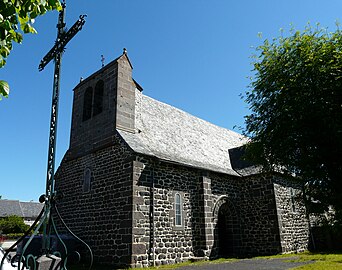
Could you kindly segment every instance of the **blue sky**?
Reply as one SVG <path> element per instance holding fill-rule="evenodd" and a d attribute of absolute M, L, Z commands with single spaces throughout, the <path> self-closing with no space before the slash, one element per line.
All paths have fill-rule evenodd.
<path fill-rule="evenodd" d="M 303 29 L 309 21 L 313 26 L 318 22 L 332 31 L 336 30 L 335 22 L 341 19 L 342 0 L 289 0 L 285 1 L 269 0 L 241 0 L 237 1 L 221 0 L 134 0 L 68 0 L 66 22 L 70 28 L 82 13 L 88 15 L 84 29 L 69 43 L 63 56 L 56 161 L 57 167 L 68 147 L 69 143 L 73 88 L 77 85 L 81 77 L 85 78 L 101 67 L 101 55 L 105 56 L 105 62 L 108 63 L 121 54 L 125 46 L 134 68 L 133 75 L 135 79 L 144 89 L 144 94 L 184 110 L 190 113 L 220 126 L 231 129 L 235 126 L 243 126 L 243 118 L 248 112 L 247 105 L 240 99 L 239 94 L 244 92 L 249 83 L 248 76 L 253 75 L 250 56 L 255 52 L 252 47 L 258 46 L 266 38 L 270 39 L 279 36 L 279 29 L 289 30 L 291 22 L 297 29 Z M 3 199 L 37 200 L 45 191 L 46 172 L 53 71 L 52 62 L 42 72 L 38 72 L 38 66 L 41 59 L 53 45 L 56 35 L 57 12 L 51 12 L 37 19 L 35 23 L 38 35 L 25 35 L 23 44 L 15 45 L 5 67 L 0 70 L 0 79 L 5 79 L 10 83 L 11 91 L 10 98 L 0 101 L 0 193 Z M 258 32 L 262 32 L 262 39 L 258 38 Z"/>

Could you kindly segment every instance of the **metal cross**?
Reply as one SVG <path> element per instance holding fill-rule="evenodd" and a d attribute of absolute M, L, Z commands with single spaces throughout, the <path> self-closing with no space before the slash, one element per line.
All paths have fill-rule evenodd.
<path fill-rule="evenodd" d="M 53 89 L 51 113 L 50 128 L 49 143 L 48 158 L 46 182 L 46 193 L 40 199 L 41 202 L 45 201 L 45 211 L 50 214 L 51 207 L 55 200 L 55 192 L 54 187 L 55 183 L 54 179 L 56 146 L 57 124 L 60 84 L 61 58 L 67 44 L 82 28 L 85 22 L 85 15 L 81 15 L 72 27 L 66 32 L 65 29 L 65 14 L 66 4 L 64 0 L 62 4 L 62 9 L 59 14 L 57 29 L 57 38 L 55 44 L 49 52 L 44 57 L 41 61 L 39 67 L 39 71 L 42 71 L 49 62 L 54 59 L 55 63 Z M 51 230 L 50 218 L 48 218 L 44 225 L 44 234 L 43 249 L 45 252 L 49 252 L 50 239 L 49 235 Z"/>
<path fill-rule="evenodd" d="M 50 126 L 47 172 L 46 187 L 46 193 L 39 198 L 40 203 L 44 203 L 44 207 L 34 222 L 30 227 L 5 253 L 0 260 L 0 270 L 4 268 L 2 267 L 10 252 L 13 252 L 20 243 L 22 243 L 22 249 L 20 254 L 18 253 L 11 259 L 11 263 L 18 263 L 17 269 L 24 269 L 38 270 L 45 269 L 55 269 L 66 270 L 67 266 L 68 252 L 67 247 L 58 233 L 54 219 L 58 218 L 60 223 L 73 238 L 85 245 L 89 252 L 90 261 L 89 270 L 91 269 L 93 261 L 93 256 L 91 248 L 81 239 L 74 234 L 68 227 L 63 220 L 56 206 L 56 193 L 54 189 L 55 180 L 54 179 L 56 143 L 57 122 L 60 84 L 61 59 L 66 45 L 82 28 L 85 22 L 85 15 L 81 15 L 78 21 L 71 27 L 69 31 L 65 32 L 65 9 L 66 7 L 65 0 L 62 0 L 62 9 L 59 14 L 57 28 L 58 30 L 55 44 L 42 60 L 39 66 L 40 72 L 53 58 L 55 63 Z M 39 252 L 39 257 L 30 253 L 29 246 L 34 237 L 38 234 L 41 227 L 43 227 L 43 237 L 42 248 Z M 52 249 L 51 242 L 53 232 L 62 246 L 61 251 Z M 58 255 L 52 258 L 51 254 Z M 50 265 L 55 264 L 57 265 L 54 267 Z M 24 240 L 28 237 L 27 241 Z"/>

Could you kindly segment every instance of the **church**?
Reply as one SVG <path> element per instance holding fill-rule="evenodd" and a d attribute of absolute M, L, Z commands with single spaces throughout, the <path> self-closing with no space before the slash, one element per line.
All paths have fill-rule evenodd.
<path fill-rule="evenodd" d="M 132 77 L 132 64 L 125 49 L 123 54 L 82 81 L 74 89 L 70 145 L 56 173 L 56 191 L 64 196 L 56 203 L 64 220 L 71 230 L 91 246 L 96 262 L 137 268 L 155 265 L 172 264 L 196 258 L 209 259 L 224 257 L 245 257 L 302 251 L 308 249 L 309 227 L 300 185 L 293 179 L 277 174 L 264 174 L 258 167 L 241 160 L 242 147 L 249 139 L 239 134 L 217 126 L 143 94 L 143 89 Z"/>

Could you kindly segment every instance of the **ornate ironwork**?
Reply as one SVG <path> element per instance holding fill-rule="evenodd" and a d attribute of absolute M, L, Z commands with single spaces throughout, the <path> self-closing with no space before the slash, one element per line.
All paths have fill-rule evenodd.
<path fill-rule="evenodd" d="M 62 237 L 58 232 L 55 219 L 57 218 L 66 231 L 75 239 L 84 245 L 89 252 L 90 261 L 89 264 L 89 269 L 91 269 L 93 261 L 93 257 L 91 249 L 85 242 L 75 235 L 65 223 L 58 210 L 57 205 L 58 197 L 55 190 L 55 182 L 54 178 L 56 145 L 57 125 L 60 86 L 61 61 L 62 55 L 68 42 L 81 30 L 85 22 L 86 15 L 81 15 L 78 21 L 66 32 L 65 29 L 65 14 L 66 4 L 64 0 L 61 7 L 63 7 L 59 14 L 57 28 L 57 38 L 54 46 L 44 57 L 41 61 L 39 67 L 40 72 L 53 58 L 55 63 L 52 100 L 51 113 L 49 143 L 46 184 L 46 193 L 40 197 L 39 201 L 45 205 L 39 215 L 30 228 L 25 232 L 23 236 L 14 243 L 5 253 L 0 264 L 0 270 L 1 270 L 10 253 L 21 243 L 21 251 L 11 258 L 11 264 L 19 269 L 28 269 L 32 270 L 39 269 L 39 263 L 37 259 L 42 256 L 51 257 L 51 255 L 55 255 L 60 258 L 59 265 L 53 267 L 56 269 L 67 270 L 67 262 L 71 255 Z M 31 254 L 28 249 L 31 244 L 41 229 L 43 229 L 42 244 L 42 248 L 36 251 L 37 254 Z M 58 242 L 62 247 L 62 251 L 52 246 Z M 80 259 L 80 254 L 76 252 L 78 259 Z"/>
<path fill-rule="evenodd" d="M 56 43 L 53 47 L 43 58 L 40 63 L 39 67 L 39 71 L 42 71 L 45 67 L 58 53 L 62 53 L 63 52 L 66 45 L 82 28 L 85 23 L 85 19 L 86 15 L 80 15 L 79 20 L 77 20 L 71 28 L 65 33 L 61 33 L 60 37 L 58 37 Z M 59 23 L 56 27 L 60 27 Z"/>

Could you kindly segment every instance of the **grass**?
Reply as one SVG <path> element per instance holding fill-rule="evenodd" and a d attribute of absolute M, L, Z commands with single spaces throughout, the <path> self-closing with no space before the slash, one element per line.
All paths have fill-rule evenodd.
<path fill-rule="evenodd" d="M 276 255 L 272 256 L 260 257 L 257 258 L 264 259 L 289 258 L 289 261 L 294 262 L 313 262 L 311 263 L 296 267 L 290 269 L 293 270 L 342 270 L 342 252 L 332 253 L 318 253 L 302 252 L 304 253 Z"/>
<path fill-rule="evenodd" d="M 270 256 L 265 256 L 253 258 L 254 259 L 284 259 L 288 258 L 288 262 L 313 262 L 295 268 L 291 268 L 291 270 L 342 270 L 342 253 L 317 253 L 303 252 L 305 253 L 291 254 L 286 254 Z M 172 265 L 166 265 L 155 267 L 143 268 L 141 269 L 148 270 L 154 270 L 158 269 L 163 270 L 171 270 L 190 265 L 216 264 L 223 263 L 238 261 L 240 259 L 218 259 L 211 261 L 205 261 L 191 262 L 189 261 Z M 91 270 L 114 270 L 111 266 L 94 266 Z M 80 266 L 76 267 L 71 267 L 70 270 L 76 270 L 87 269 L 83 267 Z M 124 270 L 122 269 L 116 269 L 119 270 Z"/>
<path fill-rule="evenodd" d="M 342 270 L 342 253 L 326 254 L 328 253 L 319 253 L 315 254 L 309 253 L 304 253 L 299 255 L 299 260 L 297 261 L 314 261 L 314 263 L 300 266 L 292 269 L 293 270 Z"/>

